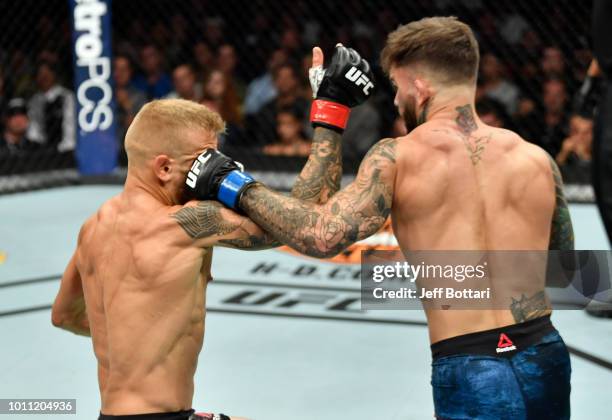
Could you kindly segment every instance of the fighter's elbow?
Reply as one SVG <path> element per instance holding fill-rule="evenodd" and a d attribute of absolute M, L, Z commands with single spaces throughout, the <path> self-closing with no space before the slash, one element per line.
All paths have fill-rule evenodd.
<path fill-rule="evenodd" d="M 311 248 L 307 249 L 302 252 L 311 257 L 322 259 L 332 258 L 339 254 L 343 251 L 343 247 L 333 246 L 320 246 L 322 247 Z"/>
<path fill-rule="evenodd" d="M 61 328 L 64 324 L 65 326 L 66 319 L 63 315 L 56 311 L 52 311 L 51 317 L 51 321 L 52 325 L 58 328 Z"/>

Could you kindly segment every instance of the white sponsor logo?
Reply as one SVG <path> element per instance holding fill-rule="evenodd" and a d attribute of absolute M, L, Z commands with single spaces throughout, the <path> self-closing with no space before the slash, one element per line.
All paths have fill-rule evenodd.
<path fill-rule="evenodd" d="M 349 69 L 345 75 L 346 78 L 352 82 L 357 86 L 363 86 L 362 90 L 365 95 L 369 96 L 370 92 L 370 89 L 374 87 L 373 83 L 370 80 L 362 71 L 353 66 Z"/>
<path fill-rule="evenodd" d="M 501 348 L 497 348 L 496 351 L 497 353 L 501 353 L 511 351 L 516 350 L 516 346 L 512 345 L 512 346 Z"/>
<path fill-rule="evenodd" d="M 197 183 L 197 178 L 201 171 L 201 167 L 211 158 L 211 154 L 207 154 L 207 152 L 203 152 L 205 153 L 200 154 L 194 162 L 187 175 L 186 183 L 190 188 L 195 188 Z"/>
<path fill-rule="evenodd" d="M 112 98 L 112 90 L 110 85 L 111 65 L 109 57 L 102 57 L 103 50 L 102 33 L 102 18 L 107 12 L 107 5 L 97 0 L 76 0 L 78 4 L 74 7 L 74 30 L 80 32 L 75 41 L 76 66 L 87 68 L 89 78 L 80 83 L 77 89 L 77 99 L 81 107 L 78 117 L 79 128 L 86 132 L 91 132 L 99 129 L 104 130 L 110 127 L 113 121 L 113 113 L 110 105 Z M 95 99 L 91 99 L 95 92 Z"/>

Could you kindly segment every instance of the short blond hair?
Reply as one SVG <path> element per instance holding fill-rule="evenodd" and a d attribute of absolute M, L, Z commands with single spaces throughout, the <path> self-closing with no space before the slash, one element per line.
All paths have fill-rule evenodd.
<path fill-rule="evenodd" d="M 444 83 L 475 83 L 479 62 L 479 49 L 478 44 L 470 27 L 456 18 L 457 17 L 434 17 L 426 18 L 403 25 L 388 35 L 386 43 L 381 55 L 381 65 L 387 74 L 392 67 L 420 64 L 439 75 Z"/>
<path fill-rule="evenodd" d="M 176 153 L 181 153 L 185 148 L 184 134 L 186 130 L 199 130 L 216 137 L 225 130 L 225 124 L 219 114 L 203 105 L 191 101 L 180 99 L 162 99 L 150 102 L 144 105 L 135 117 L 127 131 L 125 139 L 125 147 L 128 157 L 128 163 L 133 158 L 147 151 L 154 154 L 164 153 L 172 156 Z"/>

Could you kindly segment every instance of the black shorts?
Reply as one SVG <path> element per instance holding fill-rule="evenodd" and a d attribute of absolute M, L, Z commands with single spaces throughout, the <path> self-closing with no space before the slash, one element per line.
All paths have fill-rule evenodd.
<path fill-rule="evenodd" d="M 100 413 L 98 420 L 154 420 L 230 420 L 230 418 L 223 414 L 216 414 L 199 412 L 197 413 L 192 408 L 192 410 L 158 413 L 152 413 L 132 415 L 107 415 Z"/>

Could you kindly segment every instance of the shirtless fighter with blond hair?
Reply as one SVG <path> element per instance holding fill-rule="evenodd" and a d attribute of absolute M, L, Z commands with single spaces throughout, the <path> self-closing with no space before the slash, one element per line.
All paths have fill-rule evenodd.
<path fill-rule="evenodd" d="M 522 139 L 514 132 L 485 125 L 476 115 L 474 105 L 479 56 L 478 44 L 470 28 L 452 17 L 425 18 L 400 27 L 389 35 L 380 61 L 396 89 L 395 103 L 410 133 L 404 137 L 383 139 L 373 146 L 362 162 L 354 182 L 334 195 L 325 203 L 311 203 L 279 194 L 243 175 L 240 182 L 230 167 L 230 159 L 213 151 L 203 153 L 206 161 L 196 190 L 200 198 L 217 198 L 228 206 L 241 210 L 277 239 L 298 251 L 314 257 L 327 257 L 337 254 L 353 243 L 374 234 L 391 214 L 394 232 L 403 251 L 422 250 L 524 250 L 573 249 L 573 233 L 559 171 L 554 161 L 540 148 Z M 426 310 L 433 360 L 432 381 L 436 416 L 441 419 L 569 419 L 570 367 L 568 350 L 550 320 L 550 309 L 541 280 L 538 293 L 532 293 L 522 300 L 523 306 L 509 305 L 506 309 L 460 310 Z M 319 90 L 312 114 L 315 120 L 341 131 L 344 120 L 327 100 L 328 92 Z M 347 81 L 365 89 L 360 67 L 349 65 L 341 68 L 330 66 L 324 75 L 341 72 Z M 522 290 L 532 290 L 538 279 L 515 277 L 512 286 L 520 299 Z M 502 333 L 513 340 L 515 348 L 499 353 L 495 351 Z"/>
<path fill-rule="evenodd" d="M 222 420 L 228 416 L 193 412 L 192 402 L 197 359 L 203 344 L 207 284 L 211 279 L 212 247 L 223 246 L 244 249 L 259 249 L 279 245 L 249 219 L 226 208 L 216 201 L 196 201 L 184 189 L 186 175 L 196 176 L 200 162 L 192 163 L 203 151 L 217 149 L 217 135 L 225 128 L 220 116 L 201 105 L 183 100 L 158 100 L 145 105 L 129 127 L 126 137 L 128 172 L 123 191 L 105 203 L 81 228 L 76 250 L 65 271 L 52 311 L 52 321 L 55 326 L 92 338 L 97 361 L 102 406 L 99 419 Z M 336 132 L 319 126 L 314 132 L 311 154 L 292 191 L 292 196 L 315 203 L 323 203 L 339 189 L 341 176 L 340 145 L 336 140 Z M 321 50 L 315 47 L 312 65 L 321 66 L 323 58 Z M 369 96 L 360 92 L 350 99 L 353 106 L 362 103 Z M 342 48 L 345 60 L 351 52 Z M 343 94 L 340 87 L 335 94 Z"/>

